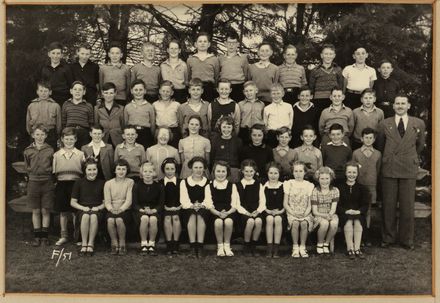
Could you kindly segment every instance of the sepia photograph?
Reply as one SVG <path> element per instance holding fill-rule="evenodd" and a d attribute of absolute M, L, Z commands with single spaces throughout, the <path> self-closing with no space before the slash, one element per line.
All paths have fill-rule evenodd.
<path fill-rule="evenodd" d="M 5 22 L 6 81 L 5 104 L 5 251 L 5 296 L 18 294 L 121 295 L 186 296 L 348 296 L 432 296 L 434 292 L 434 161 L 433 121 L 434 3 L 169 3 L 145 4 L 7 4 Z"/>

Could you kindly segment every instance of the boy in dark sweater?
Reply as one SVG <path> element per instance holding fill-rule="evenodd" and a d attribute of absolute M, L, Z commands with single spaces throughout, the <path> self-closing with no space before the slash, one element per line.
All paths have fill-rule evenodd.
<path fill-rule="evenodd" d="M 315 105 L 311 102 L 312 96 L 310 88 L 308 86 L 304 86 L 300 88 L 298 98 L 300 100 L 293 105 L 294 117 L 292 131 L 292 139 L 289 145 L 292 149 L 302 145 L 303 143 L 301 139 L 302 131 L 306 125 L 310 125 L 316 130 L 318 129 L 318 125 L 319 117 L 317 109 Z M 320 140 L 315 140 L 315 144 L 318 145 Z"/>
<path fill-rule="evenodd" d="M 373 89 L 376 91 L 377 104 L 376 102 L 377 107 L 383 110 L 385 118 L 389 117 L 394 116 L 393 103 L 396 96 L 400 90 L 400 83 L 391 77 L 393 71 L 393 67 L 392 63 L 388 60 L 383 60 L 380 64 L 378 69 L 379 75 L 374 83 Z"/>
<path fill-rule="evenodd" d="M 352 151 L 350 147 L 342 140 L 344 135 L 342 125 L 336 123 L 330 126 L 329 134 L 331 141 L 326 144 L 321 146 L 324 166 L 327 166 L 333 169 L 336 175 L 335 182 L 336 186 L 345 180 L 345 173 L 344 169 L 347 162 L 351 160 L 352 155 Z"/>

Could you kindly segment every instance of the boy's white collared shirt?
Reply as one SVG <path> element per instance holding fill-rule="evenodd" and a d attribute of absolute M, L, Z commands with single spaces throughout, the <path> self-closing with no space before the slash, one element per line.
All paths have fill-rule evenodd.
<path fill-rule="evenodd" d="M 92 140 L 88 145 L 90 147 L 92 147 L 94 155 L 99 155 L 100 151 L 100 149 L 106 146 L 106 144 L 101 140 L 99 144 L 100 145 L 95 146 L 95 145 Z"/>
<path fill-rule="evenodd" d="M 275 130 L 282 127 L 287 127 L 291 129 L 293 124 L 294 114 L 292 105 L 283 101 L 277 103 L 272 103 L 266 106 L 263 111 L 263 116 L 264 122 L 268 130 Z"/>

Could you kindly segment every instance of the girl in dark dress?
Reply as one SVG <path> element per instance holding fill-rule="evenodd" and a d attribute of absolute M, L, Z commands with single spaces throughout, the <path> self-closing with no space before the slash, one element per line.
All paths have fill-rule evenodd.
<path fill-rule="evenodd" d="M 348 258 L 354 259 L 355 257 L 364 258 L 364 256 L 360 248 L 363 228 L 366 224 L 365 216 L 368 209 L 369 194 L 366 188 L 362 185 L 356 182 L 356 180 L 359 174 L 359 165 L 355 162 L 348 162 L 345 167 L 346 181 L 339 186 L 340 198 L 338 206 L 338 210 L 341 224 L 343 226 L 347 249 Z"/>

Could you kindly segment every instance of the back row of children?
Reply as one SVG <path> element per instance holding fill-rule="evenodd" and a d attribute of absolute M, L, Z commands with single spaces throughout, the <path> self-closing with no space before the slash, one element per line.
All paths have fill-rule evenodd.
<path fill-rule="evenodd" d="M 139 79 L 143 80 L 146 88 L 145 99 L 150 102 L 158 101 L 160 84 L 164 80 L 171 81 L 174 87 L 174 99 L 180 103 L 187 102 L 187 89 L 190 79 L 199 78 L 203 83 L 202 100 L 212 103 L 219 94 L 216 89 L 219 79 L 227 79 L 232 84 L 230 98 L 236 102 L 247 99 L 243 92 L 243 86 L 246 81 L 254 81 L 258 90 L 257 95 L 258 99 L 266 104 L 271 102 L 271 86 L 276 83 L 281 83 L 285 92 L 283 100 L 293 105 L 297 102 L 300 88 L 309 83 L 313 103 L 319 113 L 331 105 L 330 90 L 336 86 L 341 87 L 346 95 L 346 105 L 352 109 L 360 106 L 360 94 L 365 89 L 374 87 L 377 93 L 378 106 L 384 110 L 387 118 L 393 114 L 391 104 L 399 90 L 399 83 L 390 76 L 393 70 L 392 62 L 385 60 L 380 63 L 378 69 L 380 74 L 377 79 L 375 70 L 366 64 L 368 54 L 365 48 L 357 47 L 353 52 L 354 63 L 342 69 L 333 62 L 336 56 L 335 46 L 328 44 L 323 45 L 321 53 L 321 63 L 312 70 L 307 82 L 305 68 L 296 62 L 298 55 L 296 47 L 292 45 L 286 46 L 283 52 L 284 62 L 279 67 L 270 62 L 273 52 L 272 44 L 264 42 L 258 46 L 258 62 L 249 65 L 247 56 L 238 52 L 239 40 L 237 33 L 232 32 L 227 35 L 225 41 L 226 51 L 224 55 L 216 56 L 210 52 L 210 36 L 202 32 L 197 35 L 194 45 L 196 52 L 188 58 L 186 62 L 179 58 L 181 51 L 180 42 L 175 40 L 170 41 L 167 48 L 168 58 L 158 66 L 154 63 L 157 49 L 154 44 L 147 42 L 142 45 L 142 61 L 131 68 L 121 62 L 123 55 L 121 46 L 115 43 L 111 44 L 107 54 L 110 62 L 100 66 L 90 61 L 91 49 L 83 45 L 77 48 L 78 61 L 68 65 L 61 60 L 63 46 L 57 42 L 51 43 L 48 48 L 49 63 L 42 68 L 38 78 L 51 83 L 52 89 L 52 98 L 61 105 L 70 98 L 69 88 L 74 81 L 82 81 L 86 88 L 85 99 L 94 106 L 99 95 L 103 98 L 103 84 L 109 82 L 115 83 L 116 89 L 115 101 L 123 106 L 130 101 L 130 84 Z"/>

